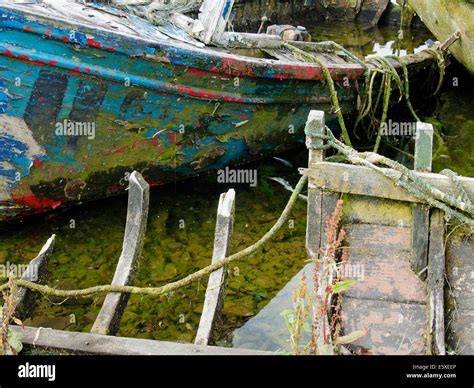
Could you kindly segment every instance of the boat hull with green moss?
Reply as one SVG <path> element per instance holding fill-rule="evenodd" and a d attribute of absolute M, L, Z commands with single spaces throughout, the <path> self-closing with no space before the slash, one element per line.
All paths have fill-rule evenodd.
<path fill-rule="evenodd" d="M 246 162 L 293 147 L 304 140 L 303 125 L 311 109 L 331 110 L 331 98 L 319 64 L 273 57 L 261 50 L 240 51 L 205 47 L 192 40 L 182 41 L 165 36 L 153 25 L 141 19 L 137 28 L 136 19 L 109 8 L 107 12 L 72 1 L 63 0 L 59 3 L 47 0 L 37 4 L 17 4 L 13 1 L 0 1 L 0 219 L 7 219 L 79 202 L 103 198 L 124 192 L 127 186 L 127 173 L 139 170 L 151 185 L 158 185 L 192 176 L 201 172 Z M 328 43 L 300 43 L 309 51 L 320 50 L 334 79 L 344 110 L 352 109 L 356 93 L 356 81 L 364 76 L 365 66 L 339 46 Z"/>
<path fill-rule="evenodd" d="M 436 37 L 441 42 L 445 41 L 457 32 L 461 32 L 461 38 L 450 47 L 450 51 L 455 57 L 460 62 L 474 75 L 474 0 L 410 0 L 409 4 L 415 11 L 426 25 Z"/>
<path fill-rule="evenodd" d="M 0 221 L 78 203 L 125 193 L 128 173 L 138 170 L 151 185 L 159 185 L 193 176 L 205 171 L 222 169 L 290 149 L 304 142 L 304 126 L 309 112 L 314 109 L 326 111 L 328 124 L 336 123 L 331 92 L 323 70 L 327 69 L 334 83 L 343 113 L 356 112 L 357 98 L 363 91 L 367 66 L 342 47 L 331 42 L 282 44 L 268 36 L 253 35 L 254 47 L 216 47 L 206 46 L 176 30 L 172 25 L 158 26 L 111 7 L 104 9 L 71 0 L 46 0 L 36 3 L 21 4 L 11 0 L 0 0 Z M 410 59 L 410 73 L 425 78 L 426 57 Z M 301 49 L 309 54 L 313 61 L 303 57 Z"/>

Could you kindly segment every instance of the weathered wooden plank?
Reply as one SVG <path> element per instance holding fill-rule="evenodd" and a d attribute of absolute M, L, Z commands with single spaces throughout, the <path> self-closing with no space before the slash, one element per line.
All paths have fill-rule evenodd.
<path fill-rule="evenodd" d="M 127 216 L 122 252 L 112 281 L 112 285 L 131 285 L 138 271 L 139 259 L 141 254 L 145 233 L 148 214 L 149 200 L 149 185 L 138 172 L 134 171 L 130 176 L 129 181 L 129 194 Z M 92 333 L 101 334 L 116 334 L 124 311 L 130 296 L 129 294 L 112 293 L 108 293 L 91 330 Z"/>
<path fill-rule="evenodd" d="M 327 222 L 332 216 L 337 205 L 337 202 L 339 198 L 339 194 L 327 191 L 323 191 L 322 200 L 321 218 L 322 222 L 322 231 L 321 242 L 320 244 L 322 249 L 326 249 L 326 244 L 327 242 L 325 236 L 327 228 Z"/>
<path fill-rule="evenodd" d="M 449 283 L 449 292 L 448 296 L 455 299 L 451 303 L 457 308 L 474 310 L 474 238 L 467 236 L 463 236 L 461 232 L 457 235 L 451 235 L 447 242 L 446 257 L 446 272 Z"/>
<path fill-rule="evenodd" d="M 317 187 L 332 191 L 360 195 L 364 195 L 408 202 L 421 203 L 424 202 L 410 194 L 403 188 L 395 185 L 390 179 L 375 171 L 367 167 L 321 161 L 313 164 L 309 169 L 300 169 L 301 173 L 311 178 L 314 185 Z M 443 175 L 428 173 L 416 172 L 416 175 L 443 192 L 456 196 L 456 189 L 453 188 L 449 178 Z M 465 188 L 467 193 L 470 197 L 474 197 L 474 178 L 470 178 L 460 177 L 459 179 Z"/>
<path fill-rule="evenodd" d="M 280 36 L 265 34 L 259 34 L 245 33 L 225 31 L 221 36 L 219 40 L 220 44 L 227 48 L 257 48 L 268 49 L 272 51 L 281 49 L 281 40 Z"/>
<path fill-rule="evenodd" d="M 345 270 L 347 278 L 356 280 L 355 286 L 346 291 L 345 295 L 356 298 L 363 299 L 385 300 L 403 303 L 409 303 L 426 304 L 426 288 L 424 284 L 411 269 L 410 262 L 410 228 L 405 228 L 360 224 L 362 225 L 346 225 L 347 234 L 346 239 L 348 247 L 348 261 Z"/>
<path fill-rule="evenodd" d="M 36 258 L 31 261 L 22 277 L 23 280 L 42 284 L 46 282 L 48 266 L 48 260 L 53 251 L 56 235 L 52 235 L 44 245 Z M 21 320 L 23 320 L 31 316 L 35 307 L 35 301 L 39 294 L 23 287 L 20 287 L 16 292 L 14 299 L 15 307 L 13 315 Z"/>
<path fill-rule="evenodd" d="M 422 19 L 424 24 L 428 27 L 438 40 L 442 42 L 448 39 L 453 33 L 458 31 L 462 33 L 461 40 L 457 43 L 451 46 L 449 51 L 455 56 L 457 60 L 461 63 L 474 75 L 474 39 L 472 35 L 474 28 L 474 21 L 472 15 L 474 9 L 472 1 L 451 1 L 447 3 L 441 0 L 408 0 L 408 3 Z M 444 6 L 449 3 L 449 7 Z"/>
<path fill-rule="evenodd" d="M 458 354 L 474 354 L 474 243 L 474 239 L 462 230 L 458 229 L 451 233 L 447 242 L 446 257 L 446 273 L 447 277 L 446 298 L 446 312 L 445 316 L 447 332 L 447 342 L 450 348 Z"/>
<path fill-rule="evenodd" d="M 201 39 L 203 43 L 208 44 L 212 41 L 219 41 L 222 34 L 225 30 L 232 11 L 234 0 L 205 0 L 200 9 L 199 18 L 205 30 L 201 34 Z"/>
<path fill-rule="evenodd" d="M 316 257 L 318 254 L 318 250 L 321 245 L 322 231 L 324 227 L 324 222 L 322 212 L 323 191 L 315 185 L 313 178 L 309 177 L 308 182 L 308 198 L 307 219 L 306 242 L 306 247 L 309 257 Z M 316 168 L 317 163 L 324 160 L 324 150 L 317 148 L 323 146 L 323 141 L 314 136 L 318 134 L 325 134 L 325 115 L 324 111 L 310 111 L 305 129 L 306 139 L 306 146 L 309 152 L 309 156 L 308 165 L 310 169 Z"/>
<path fill-rule="evenodd" d="M 449 312 L 446 318 L 449 324 L 449 328 L 447 336 L 447 342 L 449 346 L 456 354 L 473 356 L 474 352 L 474 310 L 468 309 L 456 308 Z"/>
<path fill-rule="evenodd" d="M 412 235 L 413 248 L 411 260 L 413 270 L 417 273 L 420 273 L 421 278 L 425 278 L 426 274 L 422 271 L 427 267 L 428 253 L 429 229 L 429 208 L 427 205 L 415 204 L 412 209 L 413 218 Z"/>
<path fill-rule="evenodd" d="M 425 345 L 426 310 L 425 305 L 402 303 L 396 303 L 388 301 L 368 300 L 355 299 L 345 296 L 342 305 L 342 320 L 344 324 L 344 333 L 348 334 L 354 331 L 368 329 L 367 335 L 353 343 L 350 347 L 363 353 L 385 355 L 417 355 L 425 354 L 426 344 Z"/>
<path fill-rule="evenodd" d="M 227 276 L 227 267 L 222 267 L 210 275 L 206 292 L 204 306 L 195 341 L 195 344 L 202 345 L 208 345 L 212 338 L 220 312 L 222 308 Z M 218 206 L 215 237 L 212 263 L 215 263 L 227 257 L 229 253 L 234 221 L 235 201 L 235 191 L 232 189 L 226 193 L 221 195 Z"/>
<path fill-rule="evenodd" d="M 420 205 L 415 205 L 412 209 L 413 216 L 412 237 L 413 244 L 412 265 L 414 270 L 419 274 L 427 265 L 429 233 L 429 207 Z M 414 167 L 416 171 L 423 172 L 431 172 L 432 168 L 433 126 L 430 124 L 418 122 L 416 128 L 415 156 Z"/>
<path fill-rule="evenodd" d="M 198 345 L 129 338 L 109 336 L 96 334 L 77 332 L 70 332 L 52 329 L 28 327 L 10 326 L 15 330 L 21 333 L 23 344 L 36 350 L 43 350 L 63 352 L 73 354 L 108 355 L 271 355 L 276 353 L 242 349 L 215 347 Z"/>
<path fill-rule="evenodd" d="M 380 250 L 382 243 L 386 250 L 390 250 L 407 252 L 411 252 L 411 230 L 407 227 L 386 226 L 373 224 L 353 224 L 347 229 L 348 237 L 353 243 L 350 248 L 350 252 L 356 252 L 363 255 L 371 250 Z"/>
<path fill-rule="evenodd" d="M 391 226 L 408 227 L 412 225 L 412 215 L 411 208 L 406 203 L 402 202 L 388 200 L 374 197 L 355 195 L 346 195 L 344 198 L 344 222 L 349 223 L 369 223 L 387 226 Z"/>
<path fill-rule="evenodd" d="M 428 329 L 427 331 L 428 339 L 427 343 L 428 347 L 428 354 L 445 355 L 445 347 L 444 300 L 445 259 L 445 232 L 444 213 L 436 209 L 434 209 L 430 218 L 430 236 L 428 258 Z"/>

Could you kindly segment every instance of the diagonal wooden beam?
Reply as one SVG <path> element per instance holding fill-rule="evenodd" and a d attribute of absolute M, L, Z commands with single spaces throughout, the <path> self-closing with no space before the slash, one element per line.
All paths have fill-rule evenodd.
<path fill-rule="evenodd" d="M 211 273 L 206 292 L 204 306 L 195 341 L 196 345 L 208 345 L 212 338 L 218 317 L 222 308 L 227 276 L 227 267 L 223 267 L 218 270 Z M 232 234 L 234 221 L 235 201 L 235 191 L 232 189 L 221 195 L 218 208 L 212 263 L 215 263 L 227 257 L 229 253 Z"/>
<path fill-rule="evenodd" d="M 30 282 L 43 284 L 46 280 L 48 267 L 48 260 L 53 251 L 56 235 L 52 235 L 44 245 L 36 258 L 31 261 L 22 277 L 22 279 Z M 36 297 L 39 295 L 35 292 L 23 287 L 19 287 L 14 297 L 15 303 L 14 313 L 13 316 L 21 320 L 23 320 L 31 316 L 35 307 Z"/>
<path fill-rule="evenodd" d="M 149 200 L 149 185 L 143 178 L 140 173 L 135 171 L 130 175 L 129 184 L 129 194 L 127 216 L 122 252 L 112 282 L 113 285 L 132 285 L 138 271 L 140 254 L 142 250 L 148 216 Z M 97 334 L 114 335 L 118 330 L 121 319 L 130 295 L 118 293 L 108 293 L 90 332 Z"/>

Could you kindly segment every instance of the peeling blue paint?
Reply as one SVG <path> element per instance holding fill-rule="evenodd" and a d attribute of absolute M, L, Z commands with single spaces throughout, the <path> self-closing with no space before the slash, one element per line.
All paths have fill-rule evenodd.
<path fill-rule="evenodd" d="M 9 97 L 7 86 L 6 88 L 6 83 L 4 80 L 0 79 L 0 114 L 4 114 L 7 110 L 9 105 L 10 99 L 10 95 Z"/>

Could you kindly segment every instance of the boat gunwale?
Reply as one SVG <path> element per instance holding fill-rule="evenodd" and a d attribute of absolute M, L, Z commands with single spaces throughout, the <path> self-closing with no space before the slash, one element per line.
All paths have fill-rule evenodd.
<path fill-rule="evenodd" d="M 194 55 L 205 55 L 224 62 L 231 62 L 233 66 L 242 66 L 244 70 L 253 66 L 265 68 L 278 68 L 282 71 L 271 77 L 247 72 L 243 74 L 233 74 L 231 75 L 259 78 L 274 78 L 284 80 L 318 81 L 323 78 L 321 65 L 315 63 L 256 58 L 239 55 L 217 50 L 212 47 L 198 47 L 170 38 L 170 42 L 150 39 L 142 36 L 135 36 L 116 31 L 111 31 L 104 28 L 82 24 L 69 20 L 34 14 L 12 4 L 5 4 L 0 1 L 0 12 L 8 13 L 5 9 L 9 11 L 11 16 L 29 16 L 33 18 L 32 22 L 47 28 L 49 20 L 50 24 L 64 32 L 64 25 L 71 26 L 68 32 L 77 30 L 77 32 L 84 34 L 98 35 L 105 40 L 116 40 L 116 43 L 131 43 L 143 47 L 163 51 L 168 54 L 174 54 L 178 50 L 180 55 L 190 57 Z M 336 79 L 343 77 L 355 78 L 362 77 L 367 68 L 361 63 L 345 64 L 329 63 L 325 65 Z M 9 28 L 44 36 L 44 34 L 31 28 L 27 31 L 18 27 L 6 26 Z M 163 58 L 147 55 L 146 58 L 152 58 L 159 61 L 163 61 L 168 58 Z M 220 71 L 209 71 L 217 74 L 229 74 L 222 69 L 217 69 Z M 125 50 L 116 51 L 132 56 L 137 56 Z M 209 69 L 192 66 L 200 70 L 208 71 Z M 95 48 L 99 48 L 88 42 L 88 47 Z M 48 38 L 56 40 L 61 40 L 52 35 Z M 334 42 L 317 42 L 323 44 Z M 105 47 L 98 47 L 101 49 L 107 51 Z M 233 69 L 229 69 L 231 73 Z"/>

